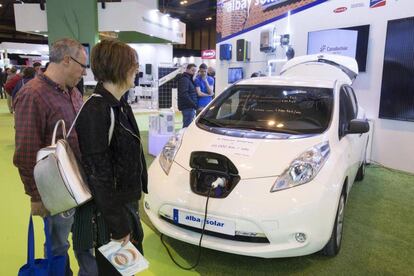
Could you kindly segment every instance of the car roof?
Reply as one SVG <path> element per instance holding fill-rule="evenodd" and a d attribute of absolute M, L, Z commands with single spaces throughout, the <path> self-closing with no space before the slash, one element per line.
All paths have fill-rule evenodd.
<path fill-rule="evenodd" d="M 289 76 L 272 76 L 268 77 L 258 77 L 247 79 L 242 80 L 236 83 L 239 85 L 265 85 L 286 86 L 312 87 L 327 88 L 333 88 L 336 80 L 317 79 L 306 76 L 299 77 Z"/>

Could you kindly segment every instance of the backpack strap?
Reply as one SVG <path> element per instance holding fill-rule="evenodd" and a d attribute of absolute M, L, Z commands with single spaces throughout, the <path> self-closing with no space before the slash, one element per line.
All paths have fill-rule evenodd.
<path fill-rule="evenodd" d="M 85 105 L 91 98 L 96 97 L 102 97 L 101 95 L 94 93 L 83 103 L 83 104 L 76 116 L 66 136 L 64 136 L 65 139 L 68 138 L 71 133 L 72 129 L 73 129 L 80 114 L 82 110 Z M 108 146 L 111 142 L 113 134 L 115 123 L 115 117 L 113 109 L 110 106 L 110 114 L 111 122 L 108 134 L 109 140 L 108 138 Z"/>
<path fill-rule="evenodd" d="M 110 114 L 111 122 L 109 130 L 109 136 L 108 134 L 109 140 L 108 146 L 110 144 L 112 139 L 115 123 L 115 117 L 114 112 L 111 106 L 110 108 Z"/>

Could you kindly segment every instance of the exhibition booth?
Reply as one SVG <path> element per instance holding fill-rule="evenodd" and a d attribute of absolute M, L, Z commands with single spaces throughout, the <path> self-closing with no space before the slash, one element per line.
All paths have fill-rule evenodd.
<path fill-rule="evenodd" d="M 240 78 L 249 78 L 255 71 L 271 76 L 277 75 L 293 49 L 295 56 L 319 53 L 327 53 L 347 55 L 356 58 L 360 72 L 354 84 L 358 100 L 367 113 L 367 118 L 371 120 L 373 125 L 372 147 L 368 154 L 371 160 L 392 168 L 413 173 L 414 168 L 412 164 L 414 153 L 412 142 L 414 138 L 414 129 L 412 108 L 414 104 L 405 102 L 412 90 L 412 85 L 407 85 L 403 93 L 399 87 L 387 88 L 396 77 L 388 68 L 390 60 L 394 60 L 397 56 L 406 62 L 411 59 L 411 48 L 402 47 L 403 41 L 411 41 L 409 32 L 404 30 L 410 26 L 414 13 L 411 1 L 263 1 L 251 3 L 248 10 L 242 5 L 233 4 L 233 1 L 217 1 L 217 28 L 218 42 L 216 50 L 220 55 L 216 62 L 217 66 L 216 90 L 221 91 Z M 396 53 L 392 50 L 400 47 L 401 51 Z M 391 96 L 393 103 L 388 105 Z"/>
<path fill-rule="evenodd" d="M 388 54 L 385 50 L 393 47 L 394 40 L 391 34 L 387 35 L 387 30 L 402 28 L 397 19 L 412 17 L 409 1 L 392 1 L 383 6 L 384 1 L 373 1 L 350 4 L 346 1 L 306 1 L 217 1 L 217 48 L 212 50 L 203 50 L 199 56 L 181 57 L 173 57 L 172 53 L 173 45 L 185 43 L 185 24 L 158 11 L 153 1 L 142 2 L 130 1 L 107 3 L 105 9 L 98 5 L 99 32 L 128 42 L 138 38 L 143 42 L 157 39 L 156 43 L 134 43 L 130 44 L 140 55 L 140 68 L 139 85 L 135 92 L 135 100 L 142 99 L 139 109 L 155 110 L 169 108 L 177 110 L 176 99 L 176 84 L 171 76 L 176 76 L 182 66 L 189 63 L 199 64 L 204 63 L 216 69 L 216 95 L 220 94 L 226 87 L 239 80 L 249 78 L 254 72 L 259 75 L 272 76 L 278 75 L 283 64 L 291 57 L 322 52 L 352 56 L 357 60 L 360 73 L 354 84 L 359 102 L 366 111 L 374 132 L 368 151 L 369 159 L 392 168 L 410 172 L 414 171 L 410 163 L 413 150 L 409 145 L 413 139 L 413 124 L 407 121 L 413 120 L 410 113 L 399 114 L 392 109 L 405 108 L 399 103 L 389 107 L 384 105 L 388 98 L 384 90 L 388 83 L 388 77 L 384 70 L 384 56 Z M 46 13 L 35 4 L 15 5 L 16 15 L 16 28 L 21 31 L 36 33 L 47 33 Z M 93 76 L 89 69 L 84 81 L 88 85 L 94 85 Z M 323 16 L 324 20 L 315 20 L 315 14 Z M 405 96 L 401 94 L 398 98 L 402 102 Z M 175 71 L 165 82 L 165 77 Z M 29 18 L 24 15 L 29 13 L 33 15 Z"/>

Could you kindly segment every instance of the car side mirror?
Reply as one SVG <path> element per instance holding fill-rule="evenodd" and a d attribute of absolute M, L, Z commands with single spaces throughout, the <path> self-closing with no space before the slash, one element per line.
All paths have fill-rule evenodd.
<path fill-rule="evenodd" d="M 369 124 L 367 120 L 359 119 L 354 119 L 349 122 L 348 129 L 346 132 L 346 134 L 358 134 L 367 133 L 369 130 L 370 129 Z"/>

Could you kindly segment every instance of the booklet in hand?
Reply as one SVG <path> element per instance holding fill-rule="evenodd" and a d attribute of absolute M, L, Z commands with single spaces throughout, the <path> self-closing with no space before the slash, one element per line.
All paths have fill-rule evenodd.
<path fill-rule="evenodd" d="M 122 247 L 120 242 L 112 241 L 107 244 L 102 246 L 98 249 L 121 274 L 127 276 L 133 275 L 144 270 L 148 268 L 149 264 L 148 262 L 142 255 L 133 245 L 130 241 L 124 246 Z"/>

